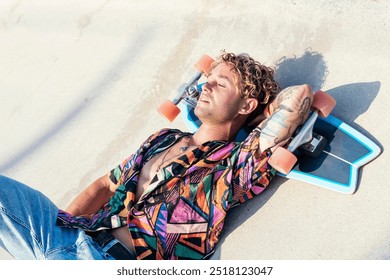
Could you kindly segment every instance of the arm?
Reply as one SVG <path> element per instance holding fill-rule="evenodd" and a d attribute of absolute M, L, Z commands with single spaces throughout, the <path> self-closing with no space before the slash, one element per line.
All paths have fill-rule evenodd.
<path fill-rule="evenodd" d="M 64 211 L 74 216 L 92 216 L 102 208 L 115 194 L 118 187 L 122 188 L 123 182 L 128 180 L 127 176 L 129 176 L 134 173 L 129 170 L 131 169 L 138 168 L 142 161 L 144 155 L 149 149 L 162 141 L 168 134 L 177 133 L 177 130 L 163 129 L 150 136 L 140 147 L 135 154 L 131 155 L 107 174 L 99 178 L 79 194 Z M 119 193 L 119 197 L 114 201 L 117 202 L 122 199 L 123 193 L 131 190 L 126 189 Z M 131 181 L 135 181 L 134 177 Z"/>
<path fill-rule="evenodd" d="M 310 86 L 306 85 L 289 87 L 281 91 L 273 102 L 269 105 L 267 114 L 270 116 L 259 124 L 259 128 L 261 129 L 260 142 L 260 153 L 269 148 L 272 150 L 278 146 L 284 145 L 290 138 L 297 127 L 305 121 L 309 113 L 313 99 L 313 94 Z"/>
<path fill-rule="evenodd" d="M 66 209 L 66 212 L 76 216 L 95 214 L 104 204 L 108 202 L 110 198 L 114 193 L 117 187 L 110 179 L 108 174 L 99 178 L 90 185 L 79 194 L 70 204 Z"/>
<path fill-rule="evenodd" d="M 259 124 L 251 133 L 241 145 L 241 146 L 234 173 L 234 192 L 232 200 L 234 205 L 241 203 L 261 193 L 268 185 L 271 180 L 275 175 L 267 163 L 273 149 L 285 143 L 292 135 L 294 131 L 306 118 L 309 112 L 313 99 L 313 95 L 310 87 L 306 85 L 290 87 L 280 92 L 275 100 L 269 105 L 269 114 L 266 119 Z"/>

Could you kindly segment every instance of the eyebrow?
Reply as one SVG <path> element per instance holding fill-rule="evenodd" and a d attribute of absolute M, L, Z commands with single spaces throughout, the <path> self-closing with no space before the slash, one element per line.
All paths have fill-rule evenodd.
<path fill-rule="evenodd" d="M 227 76 L 225 75 L 216 75 L 217 78 L 223 79 L 229 82 L 230 83 L 234 84 L 234 81 Z"/>
<path fill-rule="evenodd" d="M 229 80 L 229 77 L 225 75 L 217 75 L 218 78 L 220 78 L 224 79 Z"/>

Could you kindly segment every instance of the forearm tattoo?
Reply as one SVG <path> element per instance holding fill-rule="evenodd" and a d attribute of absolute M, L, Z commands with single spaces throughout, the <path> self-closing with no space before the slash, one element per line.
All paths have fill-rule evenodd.
<path fill-rule="evenodd" d="M 306 120 L 313 100 L 313 96 L 311 91 L 306 91 L 298 86 L 296 86 L 287 88 L 280 92 L 275 100 L 270 105 L 270 117 L 263 121 L 259 126 L 261 130 L 260 141 L 260 148 L 261 152 L 269 148 L 280 146 L 285 144 L 290 139 L 296 128 Z"/>

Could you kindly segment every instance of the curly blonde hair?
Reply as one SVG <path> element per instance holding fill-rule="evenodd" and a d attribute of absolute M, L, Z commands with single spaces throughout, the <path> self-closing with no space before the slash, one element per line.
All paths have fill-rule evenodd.
<path fill-rule="evenodd" d="M 279 86 L 274 78 L 274 69 L 261 64 L 253 59 L 248 54 L 244 53 L 236 55 L 232 53 L 228 53 L 223 50 L 213 66 L 214 67 L 220 63 L 224 62 L 232 66 L 232 71 L 235 77 L 238 90 L 243 98 L 256 98 L 258 101 L 258 107 L 247 117 L 246 123 L 250 123 L 255 118 L 263 112 L 268 103 L 272 102 L 278 93 L 279 91 Z"/>

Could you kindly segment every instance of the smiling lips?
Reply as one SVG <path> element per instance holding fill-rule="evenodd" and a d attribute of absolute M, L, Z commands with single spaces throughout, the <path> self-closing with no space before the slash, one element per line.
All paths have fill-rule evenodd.
<path fill-rule="evenodd" d="M 199 99 L 200 103 L 201 102 L 209 103 L 209 100 L 206 98 L 205 98 L 203 94 L 202 94 Z"/>

